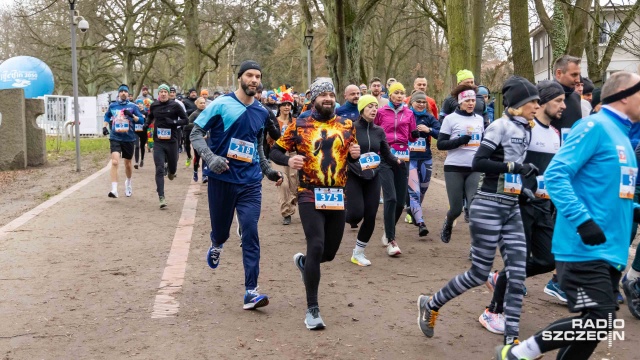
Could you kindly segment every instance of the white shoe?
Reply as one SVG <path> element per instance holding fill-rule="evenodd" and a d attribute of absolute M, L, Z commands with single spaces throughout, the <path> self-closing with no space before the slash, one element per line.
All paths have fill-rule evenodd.
<path fill-rule="evenodd" d="M 401 254 L 401 251 L 397 244 L 395 240 L 392 240 L 392 241 L 388 243 L 387 250 L 387 254 L 390 256 L 395 256 Z"/>
<path fill-rule="evenodd" d="M 132 195 L 132 186 L 131 182 L 125 182 L 125 194 L 127 197 L 131 197 Z"/>
<path fill-rule="evenodd" d="M 357 265 L 362 266 L 370 266 L 371 262 L 366 258 L 364 253 L 364 249 L 360 250 L 354 248 L 353 253 L 351 258 L 351 262 Z"/>
<path fill-rule="evenodd" d="M 486 308 L 485 311 L 479 316 L 479 321 L 484 328 L 491 332 L 495 334 L 504 334 L 506 320 L 503 314 L 497 314 L 489 312 Z"/>
<path fill-rule="evenodd" d="M 389 242 L 386 236 L 387 235 L 383 233 L 381 240 L 384 247 L 388 246 Z"/>
<path fill-rule="evenodd" d="M 108 197 L 113 198 L 118 198 L 118 192 L 116 191 L 111 191 L 110 193 L 109 191 Z"/>

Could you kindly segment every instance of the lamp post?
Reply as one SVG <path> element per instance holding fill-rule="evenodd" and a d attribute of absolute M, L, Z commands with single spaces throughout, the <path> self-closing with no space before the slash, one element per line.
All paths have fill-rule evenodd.
<path fill-rule="evenodd" d="M 86 32 L 88 30 L 89 26 L 88 22 L 82 17 L 78 15 L 80 14 L 75 10 L 75 6 L 78 0 L 68 0 L 70 7 L 71 44 L 73 93 L 74 107 L 74 122 L 75 136 L 76 158 L 76 171 L 80 173 L 81 169 L 79 122 L 78 88 L 77 62 L 76 45 L 76 27 L 79 27 L 82 32 Z"/>
<path fill-rule="evenodd" d="M 233 77 L 236 73 L 239 66 L 239 64 L 233 64 L 231 65 L 232 69 L 232 75 Z M 237 88 L 237 86 L 235 82 L 231 82 L 235 85 L 233 85 L 233 90 L 235 91 Z"/>
<path fill-rule="evenodd" d="M 308 83 L 307 88 L 310 88 L 311 82 L 311 52 L 310 52 L 314 36 L 310 34 L 304 36 L 304 43 L 307 47 L 307 77 Z"/>

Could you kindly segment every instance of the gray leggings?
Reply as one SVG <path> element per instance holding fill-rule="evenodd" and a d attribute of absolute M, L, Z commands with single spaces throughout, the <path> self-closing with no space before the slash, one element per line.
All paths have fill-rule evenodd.
<path fill-rule="evenodd" d="M 461 214 L 463 207 L 463 193 L 468 205 L 470 203 L 477 190 L 481 174 L 478 172 L 463 172 L 445 171 L 444 174 L 449 204 L 449 210 L 447 213 L 447 223 L 452 224 L 457 217 Z"/>

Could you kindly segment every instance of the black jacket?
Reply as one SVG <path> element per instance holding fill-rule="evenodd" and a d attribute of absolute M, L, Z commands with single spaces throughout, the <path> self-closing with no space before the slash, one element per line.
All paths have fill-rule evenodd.
<path fill-rule="evenodd" d="M 442 122 L 445 116 L 455 112 L 458 108 L 458 100 L 451 95 L 449 95 L 444 100 L 437 119 Z M 485 127 L 488 126 L 487 116 L 486 111 L 486 106 L 483 95 L 476 94 L 476 104 L 474 109 L 474 113 L 484 118 L 485 122 Z"/>
<path fill-rule="evenodd" d="M 389 144 L 386 139 L 386 135 L 383 128 L 361 118 L 353 122 L 356 132 L 356 139 L 361 150 L 361 154 L 372 152 L 379 154 L 381 156 L 381 160 L 393 165 L 393 164 L 397 165 L 397 158 L 391 153 Z M 379 168 L 374 169 L 362 170 L 360 163 L 358 161 L 354 162 L 348 162 L 348 166 L 349 172 L 354 174 L 364 179 L 372 179 L 377 175 Z"/>
<path fill-rule="evenodd" d="M 576 121 L 582 118 L 581 101 L 580 95 L 573 89 L 560 84 L 563 88 L 565 92 L 565 101 L 566 109 L 564 110 L 560 119 L 552 119 L 551 125 L 559 131 L 564 128 L 571 128 Z"/>
<path fill-rule="evenodd" d="M 157 100 L 151 104 L 148 116 L 145 121 L 145 126 L 148 127 L 151 123 L 155 123 L 155 130 L 153 134 L 154 142 L 175 142 L 178 140 L 176 130 L 178 126 L 187 125 L 189 120 L 181 105 L 176 101 L 169 100 L 165 102 L 161 102 Z M 171 139 L 161 140 L 157 138 L 158 129 L 171 129 Z"/>
<path fill-rule="evenodd" d="M 197 106 L 195 105 L 195 101 L 189 98 L 184 98 L 183 101 L 183 103 L 185 106 L 187 116 L 191 116 L 190 115 L 197 110 Z"/>

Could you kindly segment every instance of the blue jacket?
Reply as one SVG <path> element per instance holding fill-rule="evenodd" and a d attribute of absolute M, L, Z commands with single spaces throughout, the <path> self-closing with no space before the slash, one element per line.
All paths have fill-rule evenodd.
<path fill-rule="evenodd" d="M 145 119 L 136 104 L 126 100 L 122 102 L 119 101 L 111 103 L 104 116 L 104 122 L 109 123 L 110 131 L 110 140 L 125 142 L 132 142 L 137 140 L 138 138 L 135 132 L 135 124 L 142 125 L 144 124 Z M 124 110 L 127 109 L 133 114 L 138 117 L 138 121 L 135 121 L 132 117 L 128 117 L 130 123 L 128 132 L 116 132 L 112 123 L 113 118 L 119 115 L 119 112 Z"/>
<path fill-rule="evenodd" d="M 347 101 L 345 104 L 336 109 L 335 113 L 342 118 L 351 119 L 349 120 L 355 121 L 359 119 L 360 115 L 358 111 L 357 105 L 355 105 Z"/>
<path fill-rule="evenodd" d="M 629 134 L 629 139 L 630 137 L 631 144 L 634 149 L 637 147 L 640 142 L 640 123 L 634 123 L 631 127 Z M 639 178 L 637 179 L 636 180 L 636 184 L 640 186 L 640 178 Z"/>
<path fill-rule="evenodd" d="M 432 152 L 430 147 L 431 143 L 431 137 L 437 139 L 440 131 L 441 123 L 433 116 L 426 111 L 423 113 L 417 113 L 414 109 L 414 115 L 416 119 L 416 126 L 421 124 L 427 126 L 432 130 L 428 133 L 420 132 L 420 138 L 426 139 L 426 151 L 423 152 L 413 151 L 410 152 L 410 160 L 428 160 L 432 159 Z"/>
<path fill-rule="evenodd" d="M 629 140 L 630 122 L 604 106 L 599 113 L 587 117 L 576 122 L 561 147 L 552 160 L 544 174 L 548 192 L 558 211 L 552 243 L 552 248 L 556 261 L 577 262 L 604 260 L 620 271 L 624 270 L 627 262 L 634 207 L 633 197 L 635 181 L 634 175 L 629 175 L 633 168 L 637 172 L 637 164 L 634 151 Z M 578 226 L 591 219 L 601 227 L 607 239 L 605 243 L 597 246 L 588 246 L 583 243 L 577 231 Z"/>

